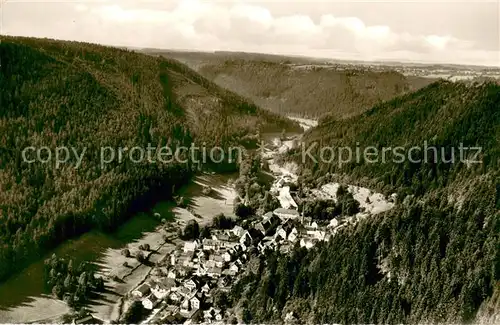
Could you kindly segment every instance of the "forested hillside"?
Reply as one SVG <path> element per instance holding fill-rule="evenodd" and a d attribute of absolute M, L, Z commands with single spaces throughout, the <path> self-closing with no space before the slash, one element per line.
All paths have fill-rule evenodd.
<path fill-rule="evenodd" d="M 175 189 L 186 181 L 192 172 L 191 163 L 150 163 L 146 158 L 137 164 L 126 158 L 121 164 L 116 159 L 102 167 L 100 163 L 100 147 L 141 148 L 167 146 L 174 149 L 182 145 L 190 146 L 193 141 L 198 145 L 227 147 L 240 142 L 246 135 L 265 130 L 297 129 L 298 125 L 264 110 L 230 92 L 224 90 L 176 61 L 153 57 L 124 50 L 90 44 L 2 36 L 0 46 L 1 73 L 0 78 L 0 253 L 0 281 L 48 249 L 68 238 L 93 228 L 112 229 L 130 214 L 147 206 L 151 200 L 169 197 Z M 46 146 L 54 153 L 55 147 L 67 147 L 81 154 L 86 149 L 81 165 L 76 169 L 77 157 L 72 153 L 70 159 L 56 168 L 54 161 L 25 163 L 22 156 L 23 149 L 30 146 L 38 148 Z M 46 151 L 41 158 L 48 158 Z"/>
<path fill-rule="evenodd" d="M 319 118 L 325 115 L 330 115 L 339 118 L 356 115 L 368 109 L 375 104 L 381 101 L 390 99 L 414 88 L 403 75 L 395 72 L 374 72 L 367 69 L 335 69 L 311 66 L 298 66 L 275 62 L 236 60 L 229 60 L 218 63 L 209 63 L 204 65 L 199 69 L 200 73 L 221 85 L 253 100 L 260 105 L 272 111 L 302 117 Z"/>
<path fill-rule="evenodd" d="M 332 181 L 361 184 L 387 192 L 398 190 L 397 207 L 388 212 L 362 220 L 357 225 L 347 227 L 324 244 L 309 251 L 298 247 L 288 256 L 276 253 L 266 258 L 258 269 L 245 277 L 230 295 L 231 303 L 237 306 L 244 321 L 258 323 L 283 320 L 290 311 L 297 323 L 462 323 L 467 322 L 497 324 L 500 320 L 500 169 L 498 165 L 500 142 L 500 86 L 493 84 L 470 85 L 439 82 L 418 91 L 376 106 L 360 116 L 347 120 L 324 123 L 306 134 L 305 142 L 319 141 L 323 146 L 361 146 L 374 146 L 378 148 L 401 146 L 408 148 L 421 145 L 425 141 L 439 148 L 445 148 L 446 158 L 450 158 L 452 147 L 482 146 L 481 164 L 443 163 L 428 164 L 405 162 L 370 163 L 364 160 L 339 167 L 334 163 L 304 164 L 298 192 Z M 422 153 L 414 152 L 415 159 L 423 157 Z"/>
<path fill-rule="evenodd" d="M 399 73 L 392 71 L 377 71 L 361 66 L 355 67 L 342 64 L 325 66 L 318 60 L 302 58 L 245 53 L 228 53 L 222 52 L 210 53 L 164 52 L 157 50 L 144 50 L 146 53 L 168 57 L 176 58 L 187 64 L 204 76 L 220 85 L 252 100 L 260 106 L 281 114 L 317 119 L 324 116 L 331 116 L 338 119 L 356 115 L 365 111 L 380 102 L 412 90 L 418 89 L 432 82 L 431 78 L 411 77 L 406 77 Z"/>
<path fill-rule="evenodd" d="M 493 83 L 483 83 L 469 84 L 441 81 L 432 84 L 420 90 L 377 105 L 360 116 L 340 121 L 329 118 L 306 134 L 304 138 L 307 147 L 316 145 L 314 152 L 317 156 L 321 147 L 350 147 L 353 152 L 353 160 L 348 163 L 314 163 L 312 159 L 306 159 L 306 165 L 320 174 L 333 173 L 341 173 L 350 175 L 357 179 L 365 177 L 371 180 L 370 185 L 384 191 L 402 189 L 410 193 L 419 195 L 430 190 L 445 187 L 458 178 L 463 179 L 498 170 L 500 154 L 500 86 Z M 378 151 L 378 163 L 373 163 L 364 160 L 356 161 L 354 154 L 358 146 L 362 157 L 365 147 L 376 147 Z M 401 151 L 406 157 L 401 163 L 392 150 L 386 154 L 386 162 L 382 163 L 382 148 L 395 148 L 404 147 Z M 478 151 L 473 149 L 463 150 L 462 163 L 459 149 L 461 145 L 465 148 L 482 147 L 480 154 L 474 157 Z M 471 161 L 475 158 L 483 163 L 466 163 L 467 158 Z M 420 148 L 409 152 L 412 147 Z M 453 158 L 456 163 L 449 163 Z M 411 155 L 412 162 L 407 158 Z"/>

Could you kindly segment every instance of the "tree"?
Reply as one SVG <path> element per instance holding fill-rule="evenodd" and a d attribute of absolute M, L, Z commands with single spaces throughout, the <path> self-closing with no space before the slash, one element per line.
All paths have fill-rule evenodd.
<path fill-rule="evenodd" d="M 87 274 L 86 272 L 82 272 L 79 278 L 78 282 L 79 286 L 80 284 L 81 286 L 86 285 L 87 281 Z"/>
<path fill-rule="evenodd" d="M 200 234 L 200 238 L 204 239 L 205 238 L 211 238 L 211 235 L 210 228 L 206 226 L 202 227 Z"/>
<path fill-rule="evenodd" d="M 53 296 L 59 299 L 61 299 L 63 295 L 64 291 L 61 285 L 57 284 L 53 287 L 52 292 Z"/>
<path fill-rule="evenodd" d="M 230 217 L 226 217 L 223 213 L 216 215 L 213 219 L 212 224 L 214 228 L 219 229 L 230 229 L 234 226 L 234 222 Z"/>
<path fill-rule="evenodd" d="M 252 320 L 252 315 L 251 311 L 247 308 L 244 308 L 243 311 L 242 315 L 242 319 L 244 324 L 250 324 Z"/>
<path fill-rule="evenodd" d="M 217 308 L 224 309 L 229 306 L 229 299 L 227 293 L 221 290 L 219 290 L 215 293 L 214 298 L 214 304 Z"/>
<path fill-rule="evenodd" d="M 250 208 L 245 205 L 241 203 L 234 207 L 234 211 L 235 215 L 239 217 L 241 219 L 245 219 L 252 215 L 253 212 L 252 212 L 251 208 Z"/>
<path fill-rule="evenodd" d="M 126 257 L 130 257 L 131 255 L 129 249 L 124 249 L 120 252 L 122 253 L 120 254 Z"/>
<path fill-rule="evenodd" d="M 68 274 L 65 279 L 64 282 L 64 288 L 69 291 L 71 290 L 72 284 L 72 276 L 69 274 Z"/>
<path fill-rule="evenodd" d="M 200 229 L 199 225 L 197 221 L 193 219 L 191 219 L 186 225 L 184 229 L 181 234 L 181 239 L 186 240 L 193 240 L 199 238 L 200 233 Z"/>
<path fill-rule="evenodd" d="M 136 257 L 137 261 L 141 262 L 139 263 L 144 263 L 146 260 L 144 253 L 142 251 L 138 251 L 140 252 L 137 252 Z"/>

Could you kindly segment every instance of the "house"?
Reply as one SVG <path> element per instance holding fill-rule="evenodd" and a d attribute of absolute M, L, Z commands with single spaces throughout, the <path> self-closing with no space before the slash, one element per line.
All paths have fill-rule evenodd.
<path fill-rule="evenodd" d="M 226 242 L 230 240 L 230 236 L 221 232 L 217 233 L 212 235 L 212 240 L 222 242 Z"/>
<path fill-rule="evenodd" d="M 200 244 L 198 240 L 193 240 L 195 241 L 191 241 L 185 242 L 183 250 L 185 253 L 189 252 L 193 252 L 197 249 L 199 248 Z"/>
<path fill-rule="evenodd" d="M 279 226 L 275 234 L 274 239 L 277 241 L 282 240 L 286 240 L 288 236 L 288 235 L 285 229 L 281 226 Z"/>
<path fill-rule="evenodd" d="M 180 312 L 184 314 L 185 314 L 189 313 L 190 309 L 190 302 L 188 298 L 186 298 L 181 304 L 180 308 Z"/>
<path fill-rule="evenodd" d="M 192 298 L 191 298 L 189 302 L 190 302 L 190 307 L 195 310 L 200 309 L 201 302 L 200 299 L 199 300 L 196 296 Z"/>
<path fill-rule="evenodd" d="M 248 246 L 243 243 L 242 242 L 239 246 L 241 249 L 241 251 L 246 251 L 248 250 Z"/>
<path fill-rule="evenodd" d="M 255 225 L 254 228 L 255 229 L 262 233 L 263 236 L 267 235 L 272 232 L 273 228 L 279 224 L 280 220 L 275 216 L 274 216 L 272 212 L 269 212 L 264 215 L 263 220 Z"/>
<path fill-rule="evenodd" d="M 212 309 L 207 310 L 203 311 L 203 317 L 205 320 L 205 322 L 210 323 L 210 322 L 214 317 L 215 316 Z"/>
<path fill-rule="evenodd" d="M 177 292 L 183 297 L 187 297 L 192 295 L 193 293 L 193 291 L 188 288 L 187 288 L 183 286 L 182 286 L 178 288 Z"/>
<path fill-rule="evenodd" d="M 317 239 L 303 238 L 300 241 L 300 247 L 306 247 L 306 249 L 310 249 L 311 248 L 316 244 L 318 240 Z"/>
<path fill-rule="evenodd" d="M 186 252 L 178 258 L 176 267 L 177 266 L 192 267 L 192 262 L 195 255 L 194 256 L 194 251 L 189 251 L 187 252 Z"/>
<path fill-rule="evenodd" d="M 154 296 L 159 299 L 163 299 L 167 296 L 171 289 L 172 288 L 176 286 L 175 280 L 168 278 L 164 278 L 159 281 L 153 285 L 151 287 L 151 291 Z"/>
<path fill-rule="evenodd" d="M 207 273 L 207 275 L 213 278 L 217 278 L 221 276 L 222 274 L 222 270 L 221 268 L 213 267 L 215 268 L 210 268 Z"/>
<path fill-rule="evenodd" d="M 295 226 L 289 234 L 287 240 L 293 243 L 294 242 L 298 239 L 299 232 Z"/>
<path fill-rule="evenodd" d="M 170 264 L 171 266 L 175 266 L 177 261 L 177 257 L 176 254 L 172 253 L 171 255 L 170 253 Z"/>
<path fill-rule="evenodd" d="M 196 281 L 192 279 L 187 279 L 189 280 L 184 281 L 183 285 L 186 289 L 187 288 L 192 291 L 196 289 L 198 285 L 197 281 Z"/>
<path fill-rule="evenodd" d="M 204 250 L 208 251 L 209 250 L 219 250 L 220 246 L 220 244 L 218 240 L 204 238 L 202 243 L 203 249 Z"/>
<path fill-rule="evenodd" d="M 334 228 L 338 226 L 339 225 L 339 221 L 335 218 L 331 219 L 328 226 L 326 227 L 332 227 Z"/>
<path fill-rule="evenodd" d="M 230 231 L 235 235 L 233 236 L 241 237 L 245 231 L 241 226 L 237 225 Z"/>
<path fill-rule="evenodd" d="M 176 291 L 172 291 L 170 294 L 169 298 L 173 301 L 176 302 L 180 301 L 182 297 L 181 293 Z"/>
<path fill-rule="evenodd" d="M 205 259 L 207 255 L 206 252 L 205 252 L 202 250 L 198 250 L 195 255 L 196 255 L 196 257 L 200 260 L 201 260 Z"/>
<path fill-rule="evenodd" d="M 326 232 L 321 230 L 315 229 L 317 230 L 307 230 L 307 234 L 309 237 L 314 238 L 321 241 L 322 240 L 324 240 L 326 236 Z"/>
<path fill-rule="evenodd" d="M 239 267 L 236 263 L 232 263 L 229 268 L 229 269 L 233 274 L 237 274 L 238 273 L 240 268 Z"/>
<path fill-rule="evenodd" d="M 219 281 L 219 286 L 221 287 L 225 287 L 229 286 L 231 282 L 231 278 L 229 276 L 226 276 L 222 277 Z"/>
<path fill-rule="evenodd" d="M 300 215 L 297 210 L 290 209 L 278 208 L 273 211 L 273 214 L 278 217 L 282 220 L 295 219 L 297 219 Z"/>
<path fill-rule="evenodd" d="M 201 276 L 206 275 L 208 270 L 208 261 L 207 264 L 200 264 L 198 265 L 195 273 L 196 275 Z"/>
<path fill-rule="evenodd" d="M 230 254 L 227 250 L 222 256 L 223 260 L 226 262 L 230 262 L 232 259 L 232 254 Z"/>
<path fill-rule="evenodd" d="M 201 292 L 207 295 L 208 295 L 211 289 L 212 289 L 210 284 L 208 283 L 210 282 L 206 282 L 201 289 Z"/>
<path fill-rule="evenodd" d="M 137 298 L 142 298 L 146 296 L 150 293 L 151 289 L 149 285 L 146 283 L 144 283 L 138 287 L 133 291 L 132 290 L 132 295 Z"/>
<path fill-rule="evenodd" d="M 252 242 L 252 237 L 248 231 L 245 231 L 241 236 L 239 240 L 241 246 L 241 244 L 242 244 L 246 246 L 250 245 Z"/>
<path fill-rule="evenodd" d="M 209 261 L 214 262 L 210 264 L 213 264 L 212 267 L 216 267 L 221 268 L 224 266 L 225 262 L 224 257 L 220 255 L 213 254 L 209 256 Z"/>
<path fill-rule="evenodd" d="M 177 275 L 177 272 L 174 270 L 169 270 L 167 274 L 167 278 L 176 279 Z"/>
<path fill-rule="evenodd" d="M 154 308 L 159 301 L 157 297 L 155 295 L 151 294 L 146 298 L 142 300 L 142 304 L 144 308 L 150 310 Z"/>

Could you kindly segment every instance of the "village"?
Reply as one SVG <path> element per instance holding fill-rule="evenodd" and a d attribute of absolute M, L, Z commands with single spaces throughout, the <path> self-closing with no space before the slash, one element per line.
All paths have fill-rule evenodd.
<path fill-rule="evenodd" d="M 221 291 L 228 292 L 244 270 L 251 255 L 264 254 L 269 250 L 278 250 L 283 253 L 289 253 L 296 244 L 309 249 L 321 241 L 326 241 L 347 223 L 350 219 L 333 219 L 327 226 L 320 226 L 317 222 L 302 216 L 296 209 L 292 199 L 281 203 L 287 207 L 282 207 L 256 217 L 244 227 L 236 225 L 231 229 L 213 229 L 210 238 L 198 239 L 191 241 L 185 241 L 177 246 L 175 250 L 156 263 L 149 278 L 131 292 L 130 299 L 141 302 L 143 308 L 149 313 L 145 323 L 167 323 L 174 324 L 195 322 L 212 323 L 221 323 L 230 316 L 225 311 L 218 307 L 214 298 L 216 292 Z M 283 183 L 278 180 L 275 184 L 277 191 L 283 191 Z"/>
<path fill-rule="evenodd" d="M 275 164 L 273 160 L 273 152 L 270 150 L 262 156 L 270 162 L 269 172 L 275 177 L 269 192 L 279 200 L 281 207 L 242 221 L 229 229 L 211 229 L 209 238 L 179 241 L 174 250 L 157 260 L 148 277 L 127 296 L 134 303 L 141 302 L 145 317 L 142 323 L 168 323 L 172 324 L 209 323 L 220 323 L 227 322 L 231 314 L 217 303 L 217 295 L 221 292 L 228 293 L 244 271 L 251 257 L 267 254 L 270 251 L 279 251 L 285 254 L 291 252 L 297 245 L 310 249 L 322 241 L 327 241 L 341 229 L 371 214 L 375 214 L 392 208 L 393 204 L 385 200 L 383 196 L 363 188 L 349 186 L 349 190 L 362 207 L 361 212 L 351 216 L 343 216 L 331 219 L 327 222 L 318 222 L 302 215 L 298 210 L 298 206 L 293 198 L 290 186 L 298 183 L 297 175 L 288 168 Z M 310 199 L 325 198 L 336 199 L 337 184 L 330 184 L 311 192 Z M 178 225 L 182 227 L 188 223 L 183 219 Z M 288 144 L 276 143 L 276 147 L 284 146 Z"/>

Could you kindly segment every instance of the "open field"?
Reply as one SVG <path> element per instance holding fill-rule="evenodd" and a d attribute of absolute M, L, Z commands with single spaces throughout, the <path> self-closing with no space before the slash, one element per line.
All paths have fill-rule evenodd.
<path fill-rule="evenodd" d="M 233 214 L 233 201 L 236 194 L 227 184 L 228 180 L 237 176 L 231 175 L 218 175 L 203 174 L 194 178 L 192 183 L 181 189 L 179 194 L 185 197 L 189 202 L 186 209 L 177 207 L 171 202 L 161 202 L 151 209 L 152 214 L 159 213 L 166 223 L 160 225 L 152 231 L 144 231 L 139 238 L 130 242 L 124 247 L 115 248 L 106 247 L 95 264 L 99 266 L 99 274 L 109 278 L 106 282 L 106 291 L 90 302 L 88 308 L 96 318 L 104 320 L 117 320 L 122 310 L 122 297 L 142 282 L 147 276 L 151 270 L 150 266 L 141 264 L 133 257 L 128 258 L 122 255 L 121 251 L 125 248 L 129 249 L 132 257 L 139 251 L 139 245 L 150 244 L 150 262 L 155 262 L 166 256 L 181 242 L 177 237 L 177 230 L 190 220 L 195 219 L 201 225 L 209 224 L 215 215 L 223 213 L 229 216 Z M 47 319 L 55 319 L 71 311 L 64 302 L 45 295 L 38 295 L 30 298 L 26 302 L 10 308 L 0 309 L 0 323 L 16 323 L 41 322 Z M 76 240 L 74 247 L 80 247 L 79 241 L 88 246 L 90 241 L 95 245 L 100 245 L 94 241 L 104 235 L 87 234 Z M 213 189 L 211 195 L 204 195 L 202 191 L 204 186 L 209 186 Z M 27 276 L 41 276 L 37 269 L 37 273 Z M 115 275 L 120 280 L 116 282 L 112 279 Z M 202 218 L 197 218 L 194 214 L 198 214 Z M 128 266 L 123 266 L 124 262 L 128 262 Z M 141 227 L 139 222 L 136 226 Z M 127 237 L 126 233 L 121 235 Z"/>

